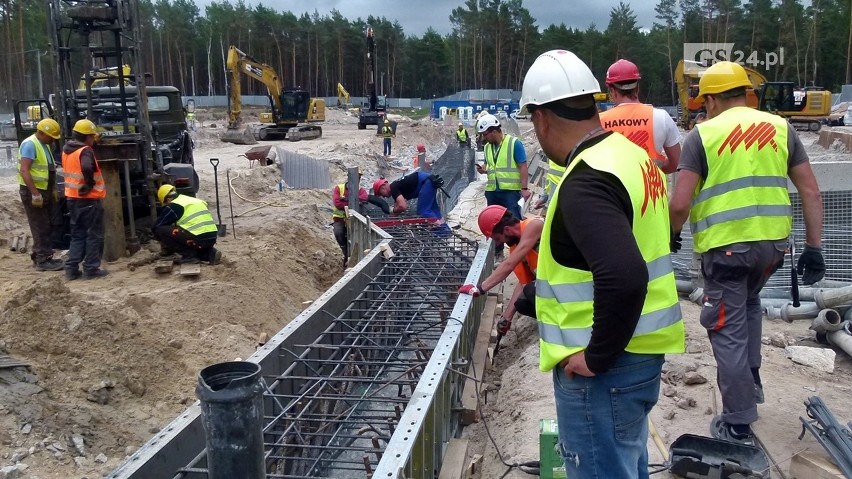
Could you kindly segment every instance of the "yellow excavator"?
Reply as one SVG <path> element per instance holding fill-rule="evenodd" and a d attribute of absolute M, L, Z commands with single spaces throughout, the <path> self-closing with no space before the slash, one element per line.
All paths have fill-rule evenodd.
<path fill-rule="evenodd" d="M 322 137 L 322 130 L 320 126 L 303 124 L 307 121 L 325 121 L 325 104 L 323 100 L 312 99 L 309 92 L 299 89 L 285 89 L 278 75 L 272 67 L 253 58 L 234 46 L 230 46 L 225 66 L 231 75 L 229 89 L 229 122 L 226 132 L 219 138 L 225 142 L 240 144 L 252 144 L 259 140 L 286 140 L 295 141 Z M 263 83 L 267 88 L 272 112 L 260 115 L 262 124 L 257 130 L 242 127 L 240 74 L 244 74 Z"/>
<path fill-rule="evenodd" d="M 830 114 L 831 102 L 831 92 L 819 87 L 796 88 L 792 82 L 768 82 L 765 76 L 753 69 L 743 66 L 752 85 L 746 92 L 747 106 L 785 117 L 798 130 L 807 130 L 815 132 L 821 128 L 822 122 Z M 678 92 L 680 115 L 680 126 L 688 131 L 693 127 L 696 119 L 704 110 L 703 102 L 697 100 L 699 80 L 708 67 L 696 62 L 686 62 L 680 60 L 675 71 L 675 80 Z"/>
<path fill-rule="evenodd" d="M 351 100 L 349 92 L 345 88 L 341 83 L 337 83 L 337 90 L 338 93 L 337 98 L 337 107 L 343 109 L 347 109 L 351 107 Z"/>

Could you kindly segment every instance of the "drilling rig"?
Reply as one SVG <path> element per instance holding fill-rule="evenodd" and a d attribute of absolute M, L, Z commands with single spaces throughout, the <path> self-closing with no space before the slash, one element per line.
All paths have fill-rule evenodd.
<path fill-rule="evenodd" d="M 366 129 L 366 125 L 380 125 L 383 121 L 386 111 L 386 96 L 377 96 L 376 89 L 375 42 L 372 28 L 368 26 L 367 33 L 367 93 L 368 101 L 362 108 L 359 117 L 358 129 Z"/>

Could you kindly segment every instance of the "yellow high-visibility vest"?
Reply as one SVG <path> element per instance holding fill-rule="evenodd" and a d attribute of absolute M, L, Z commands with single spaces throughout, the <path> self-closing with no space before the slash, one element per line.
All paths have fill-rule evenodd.
<path fill-rule="evenodd" d="M 218 230 L 216 223 L 207 208 L 207 204 L 202 200 L 185 195 L 178 195 L 172 202 L 181 206 L 184 208 L 183 214 L 176 224 L 196 236 L 208 232 L 214 232 Z"/>
<path fill-rule="evenodd" d="M 47 190 L 49 183 L 49 166 L 52 161 L 52 154 L 47 146 L 41 143 L 34 134 L 22 141 L 21 148 L 27 142 L 32 142 L 36 153 L 30 166 L 30 172 L 35 187 L 40 190 Z M 21 149 L 19 149 L 18 157 L 17 178 L 20 185 L 26 186 L 21 173 Z"/>
<path fill-rule="evenodd" d="M 514 159 L 514 155 L 515 143 L 520 140 L 510 135 L 504 135 L 500 145 L 495 149 L 494 145 L 490 144 L 486 144 L 484 148 L 484 153 L 487 164 L 487 176 L 488 180 L 484 191 L 508 190 L 517 191 L 521 191 L 521 174 L 518 165 Z"/>

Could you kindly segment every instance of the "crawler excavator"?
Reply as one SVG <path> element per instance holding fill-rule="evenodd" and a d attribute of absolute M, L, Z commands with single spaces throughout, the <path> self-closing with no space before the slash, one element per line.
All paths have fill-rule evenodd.
<path fill-rule="evenodd" d="M 322 136 L 321 126 L 302 124 L 311 118 L 324 119 L 324 102 L 312 99 L 309 92 L 299 89 L 285 89 L 278 75 L 272 67 L 257 60 L 232 45 L 227 54 L 226 66 L 231 75 L 229 89 L 229 122 L 226 132 L 219 138 L 225 142 L 240 144 L 252 144 L 259 140 L 279 140 L 286 139 L 292 141 L 318 138 Z M 244 74 L 261 82 L 267 87 L 271 110 L 270 114 L 260 119 L 268 124 L 261 125 L 254 133 L 250 128 L 242 128 L 240 74 Z"/>
<path fill-rule="evenodd" d="M 746 103 L 750 107 L 785 117 L 798 130 L 807 130 L 815 132 L 821 128 L 822 120 L 829 116 L 831 105 L 831 93 L 819 87 L 795 88 L 793 82 L 768 82 L 765 76 L 753 69 L 743 66 L 752 85 L 746 92 Z M 680 107 L 680 126 L 686 130 L 691 129 L 697 116 L 703 109 L 703 103 L 697 100 L 699 80 L 708 67 L 696 62 L 685 62 L 681 60 L 675 69 L 675 81 L 677 85 Z"/>

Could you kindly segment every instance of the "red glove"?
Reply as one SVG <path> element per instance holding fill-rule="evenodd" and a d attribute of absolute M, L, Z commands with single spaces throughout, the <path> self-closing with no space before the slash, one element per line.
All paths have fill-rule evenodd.
<path fill-rule="evenodd" d="M 460 294 L 466 294 L 470 295 L 474 297 L 479 297 L 482 292 L 476 285 L 470 284 L 466 284 L 458 289 Z"/>
<path fill-rule="evenodd" d="M 512 321 L 511 319 L 506 319 L 501 317 L 497 324 L 497 330 L 500 335 L 504 335 L 510 330 Z"/>

